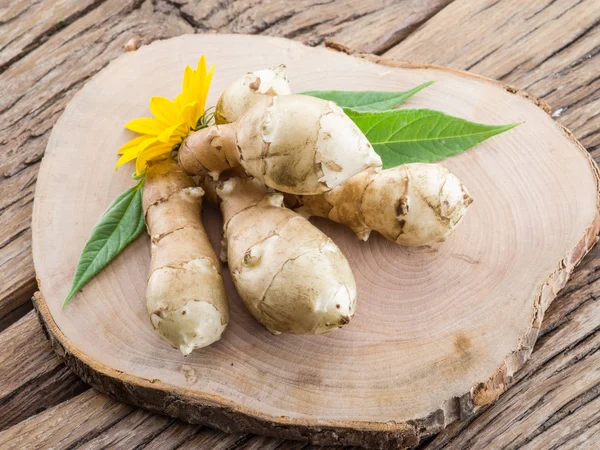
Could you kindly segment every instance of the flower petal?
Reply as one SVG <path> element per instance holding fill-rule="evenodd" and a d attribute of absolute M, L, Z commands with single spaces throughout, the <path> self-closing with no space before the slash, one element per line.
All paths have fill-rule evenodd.
<path fill-rule="evenodd" d="M 152 98 L 150 102 L 150 108 L 154 116 L 160 121 L 171 126 L 177 122 L 178 111 L 174 102 L 164 97 L 157 97 Z"/>
<path fill-rule="evenodd" d="M 145 134 L 153 135 L 155 136 L 161 133 L 166 126 L 166 125 L 156 119 L 152 118 L 138 118 L 131 121 L 125 125 L 125 128 L 138 133 Z"/>
<path fill-rule="evenodd" d="M 166 129 L 158 136 L 158 140 L 161 142 L 175 144 L 179 142 L 186 136 L 189 131 L 189 127 L 184 123 L 181 122 Z"/>
<path fill-rule="evenodd" d="M 136 174 L 141 174 L 146 166 L 148 161 L 152 160 L 159 159 L 164 156 L 168 156 L 173 148 L 173 145 L 168 143 L 157 142 L 150 146 L 141 152 L 138 156 L 136 160 Z"/>
<path fill-rule="evenodd" d="M 199 60 L 198 63 L 197 67 L 196 72 L 200 74 L 205 74 L 206 72 L 206 60 L 205 55 L 202 55 Z"/>
<path fill-rule="evenodd" d="M 192 85 L 193 71 L 190 66 L 186 66 L 184 73 L 184 77 L 182 85 L 181 100 L 181 105 L 185 105 L 193 100 L 190 95 Z"/>
<path fill-rule="evenodd" d="M 122 165 L 132 160 L 137 158 L 137 154 L 133 152 L 125 152 L 119 159 L 116 164 L 115 169 L 116 171 Z"/>
<path fill-rule="evenodd" d="M 191 88 L 190 97 L 191 101 L 198 101 L 202 102 L 201 96 L 204 89 L 203 84 L 205 80 L 206 76 L 206 60 L 203 54 L 199 60 L 196 70 L 194 71 L 193 82 Z"/>
<path fill-rule="evenodd" d="M 180 114 L 180 119 L 185 122 L 187 126 L 191 129 L 195 128 L 197 122 L 202 113 L 200 112 L 200 116 L 198 116 L 198 111 L 204 111 L 203 110 L 203 106 L 199 102 L 195 101 L 186 105 L 182 110 Z"/>
<path fill-rule="evenodd" d="M 205 105 L 208 95 L 208 93 L 212 79 L 215 69 L 215 65 L 213 64 L 210 68 L 203 82 L 203 86 L 202 87 L 203 89 L 201 93 L 201 101 L 203 105 Z"/>
<path fill-rule="evenodd" d="M 122 165 L 132 160 L 137 158 L 140 153 L 150 146 L 157 142 L 157 138 L 153 137 L 144 136 L 146 139 L 136 146 L 132 146 L 124 151 L 120 159 L 117 161 L 115 169 L 116 171 Z"/>
<path fill-rule="evenodd" d="M 123 155 L 127 149 L 138 146 L 142 142 L 147 139 L 151 139 L 153 137 L 146 135 L 141 135 L 127 142 L 127 143 L 120 147 L 118 154 Z"/>

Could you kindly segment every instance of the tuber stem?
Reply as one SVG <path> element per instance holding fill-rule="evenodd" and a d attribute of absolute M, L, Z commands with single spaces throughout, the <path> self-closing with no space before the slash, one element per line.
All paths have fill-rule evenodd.
<path fill-rule="evenodd" d="M 203 190 L 170 159 L 148 167 L 143 199 L 146 222 L 152 243 L 152 258 L 146 294 L 147 309 L 152 325 L 166 341 L 186 355 L 194 349 L 209 345 L 218 340 L 228 324 L 229 312 L 226 294 L 217 258 L 209 242 L 201 220 L 201 209 Z"/>

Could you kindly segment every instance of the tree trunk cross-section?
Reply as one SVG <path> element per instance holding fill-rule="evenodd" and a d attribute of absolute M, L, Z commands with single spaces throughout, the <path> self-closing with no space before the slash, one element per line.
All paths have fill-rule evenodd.
<path fill-rule="evenodd" d="M 41 290 L 35 302 L 55 349 L 86 382 L 120 400 L 196 423 L 206 424 L 228 431 L 256 432 L 294 439 L 310 439 L 313 443 L 360 445 L 369 447 L 408 446 L 498 398 L 531 353 L 545 311 L 576 265 L 596 241 L 599 228 L 597 167 L 569 132 L 553 122 L 535 100 L 489 80 L 458 71 L 430 66 L 403 65 L 383 60 L 370 61 L 322 49 L 312 49 L 282 39 L 235 36 L 194 35 L 156 43 L 118 59 L 90 81 L 65 110 L 50 138 L 37 185 L 33 227 L 34 260 Z M 358 312 L 350 327 L 320 337 L 270 336 L 245 312 L 226 275 L 232 310 L 232 323 L 220 342 L 185 359 L 153 334 L 144 309 L 144 290 L 149 261 L 148 239 L 139 239 L 78 295 L 67 309 L 60 310 L 80 252 L 97 218 L 116 194 L 132 184 L 126 169 L 114 173 L 115 149 L 130 137 L 121 127 L 131 118 L 148 115 L 148 99 L 153 95 L 173 96 L 178 91 L 183 66 L 194 63 L 202 51 L 217 67 L 209 105 L 229 82 L 247 71 L 285 62 L 294 91 L 323 88 L 403 90 L 432 79 L 437 82 L 408 102 L 405 107 L 433 108 L 474 121 L 489 123 L 523 122 L 519 127 L 443 163 L 465 182 L 476 201 L 458 231 L 444 245 L 414 249 L 400 248 L 374 235 L 365 245 L 341 227 L 321 221 L 317 224 L 339 244 L 354 268 L 359 290 Z M 219 218 L 207 210 L 206 224 L 215 245 L 219 239 Z"/>

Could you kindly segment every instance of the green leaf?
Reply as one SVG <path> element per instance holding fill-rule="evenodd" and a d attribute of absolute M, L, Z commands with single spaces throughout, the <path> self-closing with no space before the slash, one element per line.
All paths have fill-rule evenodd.
<path fill-rule="evenodd" d="M 144 218 L 142 202 L 142 197 L 144 178 L 138 184 L 119 195 L 111 204 L 99 220 L 92 231 L 91 235 L 82 252 L 75 273 L 71 289 L 63 303 L 63 308 L 75 294 L 90 280 L 97 274 L 129 244 L 138 237 L 144 228 Z"/>
<path fill-rule="evenodd" d="M 402 92 L 374 91 L 312 91 L 302 92 L 301 94 L 315 97 L 335 102 L 339 107 L 352 111 L 383 111 L 391 109 L 404 102 L 421 90 L 433 83 L 433 81 L 429 81 L 418 86 L 408 91 Z"/>
<path fill-rule="evenodd" d="M 475 123 L 437 111 L 425 109 L 404 109 L 381 112 L 365 112 L 347 111 L 348 116 L 354 121 L 372 144 L 374 149 L 382 158 L 384 168 L 390 168 L 404 163 L 437 161 L 462 152 L 491 137 L 511 129 L 519 124 L 495 125 L 488 125 Z"/>

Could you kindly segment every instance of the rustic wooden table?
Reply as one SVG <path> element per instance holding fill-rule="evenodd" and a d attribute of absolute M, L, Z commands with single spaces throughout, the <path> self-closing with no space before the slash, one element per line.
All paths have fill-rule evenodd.
<path fill-rule="evenodd" d="M 551 104 L 554 118 L 568 127 L 600 163 L 600 0 L 435 0 L 331 1 L 304 0 L 291 2 L 212 0 L 40 0 L 36 2 L 4 0 L 0 5 L 0 347 L 0 449 L 48 448 L 245 449 L 287 449 L 316 448 L 306 444 L 251 435 L 232 435 L 149 413 L 117 402 L 88 387 L 69 371 L 51 350 L 29 301 L 36 288 L 31 252 L 30 217 L 37 172 L 51 128 L 71 98 L 85 82 L 123 51 L 123 45 L 136 36 L 143 44 L 185 33 L 233 32 L 276 35 L 296 39 L 312 45 L 334 45 L 352 52 L 370 52 L 397 60 L 439 64 L 470 70 L 521 88 Z M 495 404 L 422 443 L 420 448 L 593 448 L 600 439 L 600 274 L 600 247 L 589 254 L 547 312 L 536 348 L 529 362 L 514 376 L 513 385 Z"/>

